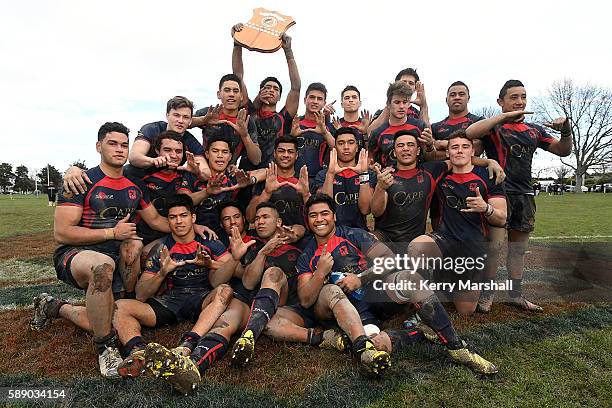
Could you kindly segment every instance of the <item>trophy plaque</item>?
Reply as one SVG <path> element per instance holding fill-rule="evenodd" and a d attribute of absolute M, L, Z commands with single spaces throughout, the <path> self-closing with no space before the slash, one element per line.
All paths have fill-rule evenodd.
<path fill-rule="evenodd" d="M 241 45 L 249 50 L 268 53 L 274 52 L 280 49 L 282 45 L 281 38 L 288 28 L 295 24 L 295 22 L 292 17 L 281 14 L 275 11 L 267 10 L 263 8 L 254 8 L 252 18 L 244 24 L 243 29 L 234 33 L 234 40 Z"/>

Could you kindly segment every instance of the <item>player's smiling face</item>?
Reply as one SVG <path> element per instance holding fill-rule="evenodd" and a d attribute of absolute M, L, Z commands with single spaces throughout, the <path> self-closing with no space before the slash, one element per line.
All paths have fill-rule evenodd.
<path fill-rule="evenodd" d="M 311 113 L 320 112 L 324 108 L 326 101 L 325 94 L 321 91 L 316 90 L 312 90 L 305 96 L 304 100 L 307 112 Z"/>
<path fill-rule="evenodd" d="M 227 234 L 230 235 L 231 233 L 232 227 L 236 226 L 241 234 L 244 232 L 244 218 L 242 214 L 238 208 L 234 207 L 225 207 L 221 212 L 220 217 L 222 226 Z"/>
<path fill-rule="evenodd" d="M 231 159 L 231 154 L 229 145 L 224 141 L 214 141 L 209 147 L 205 154 L 208 160 L 209 166 L 212 170 L 218 173 L 224 172 L 228 166 Z"/>
<path fill-rule="evenodd" d="M 181 134 L 185 132 L 190 125 L 192 120 L 192 113 L 191 109 L 187 107 L 182 107 L 184 108 L 172 109 L 166 114 L 168 125 L 168 130 L 171 130 Z"/>
<path fill-rule="evenodd" d="M 527 103 L 527 98 L 526 91 L 524 87 L 519 86 L 507 89 L 506 93 L 502 99 L 498 99 L 498 103 L 501 107 L 503 112 L 509 112 L 516 111 L 525 110 Z"/>
<path fill-rule="evenodd" d="M 309 208 L 308 213 L 308 225 L 313 234 L 319 237 L 326 237 L 331 234 L 335 227 L 336 218 L 334 214 L 326 203 L 316 203 Z"/>
<path fill-rule="evenodd" d="M 419 147 L 416 138 L 410 135 L 402 135 L 395 140 L 394 147 L 396 158 L 399 164 L 405 166 L 409 166 L 417 162 L 418 155 L 419 151 Z"/>
<path fill-rule="evenodd" d="M 354 135 L 346 133 L 337 136 L 335 144 L 338 156 L 338 161 L 345 163 L 350 162 L 355 159 L 357 151 L 357 145 L 356 140 Z"/>
<path fill-rule="evenodd" d="M 129 140 L 127 135 L 125 134 L 113 131 L 106 134 L 104 138 L 96 144 L 96 150 L 100 153 L 102 161 L 106 164 L 113 167 L 122 167 L 127 161 L 129 150 Z"/>
<path fill-rule="evenodd" d="M 449 139 L 448 150 L 449 159 L 452 165 L 457 166 L 466 166 L 471 162 L 471 158 L 473 154 L 473 146 L 470 140 L 466 138 L 458 137 L 450 140 Z"/>
<path fill-rule="evenodd" d="M 237 110 L 240 105 L 242 96 L 239 83 L 232 80 L 228 80 L 223 82 L 223 83 L 217 94 L 217 95 L 220 100 L 223 107 L 228 110 Z"/>
<path fill-rule="evenodd" d="M 268 207 L 264 207 L 257 210 L 254 221 L 256 231 L 259 237 L 263 239 L 267 239 L 271 238 L 282 224 L 282 222 L 278 215 L 278 212 L 274 209 Z"/>
<path fill-rule="evenodd" d="M 166 138 L 161 141 L 161 146 L 157 153 L 159 157 L 167 157 L 169 164 L 173 164 L 179 166 L 182 161 L 183 157 L 183 144 L 177 140 Z"/>
<path fill-rule="evenodd" d="M 196 215 L 191 213 L 186 207 L 180 206 L 169 208 L 168 215 L 168 220 L 170 229 L 173 234 L 179 237 L 189 234 L 193 227 L 194 221 L 195 223 Z"/>
<path fill-rule="evenodd" d="M 342 98 L 341 105 L 345 113 L 350 113 L 357 112 L 361 105 L 361 101 L 357 92 L 352 90 L 344 91 Z"/>
<path fill-rule="evenodd" d="M 406 118 L 408 108 L 410 107 L 410 103 L 407 97 L 397 95 L 393 95 L 391 101 L 388 105 L 389 109 L 389 115 L 399 120 Z"/>
<path fill-rule="evenodd" d="M 266 105 L 275 105 L 280 99 L 281 94 L 280 93 L 280 88 L 276 82 L 272 81 L 269 81 L 264 84 L 259 93 L 259 96 L 262 103 Z"/>
<path fill-rule="evenodd" d="M 469 93 L 466 87 L 462 85 L 456 85 L 449 88 L 447 95 L 446 101 L 450 112 L 455 113 L 460 113 L 467 110 L 467 106 L 469 99 Z"/>
<path fill-rule="evenodd" d="M 293 168 L 298 156 L 297 151 L 295 144 L 291 143 L 279 143 L 274 152 L 275 163 L 283 170 Z"/>

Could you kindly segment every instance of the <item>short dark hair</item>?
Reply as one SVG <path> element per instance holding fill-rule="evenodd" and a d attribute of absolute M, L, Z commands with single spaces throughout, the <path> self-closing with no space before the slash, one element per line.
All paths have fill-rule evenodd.
<path fill-rule="evenodd" d="M 166 111 L 167 115 L 169 113 L 171 109 L 173 109 L 177 110 L 181 108 L 185 108 L 186 107 L 190 109 L 191 113 L 193 116 L 194 103 L 187 98 L 182 96 L 176 96 L 172 98 L 167 102 Z"/>
<path fill-rule="evenodd" d="M 121 123 L 117 122 L 106 122 L 99 128 L 98 135 L 98 141 L 102 141 L 108 133 L 115 132 L 124 134 L 129 137 L 129 130 L 126 126 Z"/>
<path fill-rule="evenodd" d="M 355 91 L 358 95 L 360 99 L 360 92 L 356 86 L 352 85 L 347 85 L 341 92 L 341 98 L 343 98 L 344 93 L 348 91 Z"/>
<path fill-rule="evenodd" d="M 166 204 L 166 208 L 169 213 L 170 208 L 179 207 L 186 207 L 192 215 L 195 211 L 194 205 L 191 197 L 185 194 L 177 194 L 167 199 Z"/>
<path fill-rule="evenodd" d="M 452 139 L 461 138 L 469 140 L 472 145 L 473 143 L 474 142 L 470 139 L 468 137 L 465 129 L 459 129 L 454 131 L 449 135 L 448 142 L 449 140 L 449 146 Z"/>
<path fill-rule="evenodd" d="M 399 71 L 395 78 L 395 82 L 400 80 L 402 76 L 409 75 L 414 77 L 416 81 L 419 81 L 420 79 L 415 69 L 408 67 L 410 68 L 401 69 L 403 70 Z"/>
<path fill-rule="evenodd" d="M 358 130 L 356 128 L 352 127 L 341 127 L 336 130 L 334 138 L 335 136 L 336 140 L 340 135 L 346 134 L 350 134 L 354 136 L 355 140 L 359 139 L 358 138 L 357 134 Z"/>
<path fill-rule="evenodd" d="M 227 136 L 223 135 L 215 135 L 211 137 L 210 137 L 207 142 L 206 151 L 210 150 L 210 148 L 214 142 L 223 142 L 227 143 L 230 151 L 233 155 L 233 147 L 231 141 Z"/>
<path fill-rule="evenodd" d="M 240 77 L 232 73 L 233 74 L 227 74 L 222 76 L 219 82 L 219 89 L 223 88 L 222 87 L 224 82 L 229 81 L 233 81 L 237 82 L 240 87 L 242 86 L 242 82 Z"/>
<path fill-rule="evenodd" d="M 310 207 L 316 204 L 320 203 L 324 203 L 328 205 L 331 211 L 335 214 L 336 212 L 336 208 L 334 200 L 328 195 L 324 193 L 317 193 L 311 196 L 307 201 L 304 206 L 304 210 L 306 215 L 308 214 Z"/>
<path fill-rule="evenodd" d="M 234 207 L 238 209 L 243 217 L 244 217 L 244 209 L 241 205 L 241 204 L 234 200 L 230 200 L 228 201 L 224 201 L 217 206 L 217 208 L 219 216 L 221 216 L 222 211 L 226 208 L 230 207 Z"/>
<path fill-rule="evenodd" d="M 279 144 L 283 143 L 287 143 L 294 144 L 294 145 L 297 151 L 298 147 L 298 141 L 296 137 L 291 135 L 283 135 L 281 136 L 276 138 L 275 141 L 274 145 L 274 149 L 278 148 Z"/>
<path fill-rule="evenodd" d="M 259 209 L 264 208 L 270 208 L 274 210 L 276 212 L 277 216 L 280 216 L 279 212 L 277 208 L 273 203 L 269 201 L 259 203 L 256 207 L 256 213 Z"/>
<path fill-rule="evenodd" d="M 412 95 L 412 90 L 407 84 L 399 80 L 391 84 L 390 84 L 387 90 L 387 104 L 390 104 L 393 96 L 398 96 L 405 97 L 408 99 L 410 99 Z"/>
<path fill-rule="evenodd" d="M 524 87 L 524 85 L 520 80 L 516 80 L 512 79 L 507 81 L 506 81 L 499 93 L 499 99 L 503 99 L 503 98 L 506 94 L 509 88 L 516 87 Z"/>
<path fill-rule="evenodd" d="M 394 143 L 399 137 L 407 135 L 414 137 L 417 143 L 418 143 L 419 132 L 415 129 L 406 130 L 404 129 L 405 130 L 400 130 L 395 133 L 394 134 Z"/>
<path fill-rule="evenodd" d="M 323 93 L 325 98 L 327 97 L 327 89 L 324 84 L 323 84 L 319 82 L 316 82 L 312 83 L 307 87 L 305 95 L 307 96 L 311 91 L 319 91 Z"/>
<path fill-rule="evenodd" d="M 161 149 L 162 141 L 166 139 L 171 139 L 180 142 L 184 146 L 183 135 L 177 132 L 171 130 L 167 130 L 160 133 L 154 138 L 153 145 L 154 149 L 157 150 Z"/>
<path fill-rule="evenodd" d="M 456 86 L 464 86 L 466 89 L 469 96 L 469 89 L 467 85 L 462 81 L 456 81 L 452 83 L 451 83 L 447 90 L 447 95 L 451 87 Z"/>
<path fill-rule="evenodd" d="M 268 77 L 266 77 L 260 84 L 259 90 L 260 88 L 260 90 L 263 89 L 263 88 L 267 82 L 274 82 L 278 85 L 280 93 L 281 95 L 282 93 L 282 85 L 279 80 L 276 77 L 270 76 Z"/>

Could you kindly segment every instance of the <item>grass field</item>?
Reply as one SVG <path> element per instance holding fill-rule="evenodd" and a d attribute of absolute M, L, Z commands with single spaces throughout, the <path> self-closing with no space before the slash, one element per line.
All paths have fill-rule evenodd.
<path fill-rule="evenodd" d="M 527 257 L 526 292 L 543 300 L 546 312 L 536 317 L 497 303 L 492 315 L 477 315 L 468 319 L 451 312 L 451 317 L 463 336 L 500 367 L 500 373 L 492 378 L 483 378 L 460 366 L 453 365 L 440 346 L 419 345 L 393 356 L 393 366 L 383 379 L 371 379 L 346 355 L 293 344 L 274 343 L 264 338 L 258 343 L 256 357 L 248 371 L 231 368 L 226 359 L 211 369 L 195 396 L 183 397 L 172 393 L 167 385 L 146 377 L 130 381 L 105 381 L 99 377 L 91 341 L 85 333 L 59 320 L 41 334 L 28 331 L 32 296 L 45 290 L 74 301 L 83 300 L 83 293 L 56 280 L 50 257 L 54 247 L 51 230 L 53 209 L 46 206 L 46 196 L 39 199 L 1 196 L 0 201 L 0 382 L 0 387 L 65 386 L 72 390 L 66 406 L 99 406 L 144 407 L 148 406 L 259 407 L 415 407 L 603 407 L 612 405 L 612 308 L 610 301 L 610 287 L 586 281 L 577 272 L 577 248 L 588 253 L 596 271 L 610 274 L 610 238 L 584 238 L 570 242 L 556 237 L 533 242 Z M 537 198 L 538 212 L 535 237 L 612 235 L 612 195 L 592 194 L 580 196 L 567 194 L 563 196 L 541 196 Z M 172 345 L 187 325 L 144 332 L 145 338 Z M 592 241 L 603 241 L 602 247 Z"/>

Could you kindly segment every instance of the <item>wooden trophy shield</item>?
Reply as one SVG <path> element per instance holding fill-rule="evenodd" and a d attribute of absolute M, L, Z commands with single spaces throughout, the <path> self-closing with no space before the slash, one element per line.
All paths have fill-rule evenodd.
<path fill-rule="evenodd" d="M 257 8 L 253 10 L 253 16 L 244 26 L 242 30 L 234 33 L 234 40 L 241 45 L 249 50 L 268 53 L 274 52 L 280 49 L 282 45 L 281 38 L 288 28 L 295 24 L 295 22 L 292 17 L 281 14 L 275 11 L 267 10 L 263 8 Z"/>

